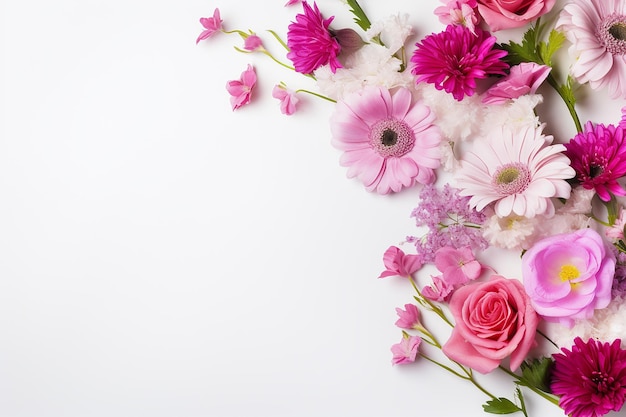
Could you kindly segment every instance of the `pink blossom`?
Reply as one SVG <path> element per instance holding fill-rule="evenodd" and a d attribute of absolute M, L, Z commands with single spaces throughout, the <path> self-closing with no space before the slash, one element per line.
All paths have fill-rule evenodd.
<path fill-rule="evenodd" d="M 432 286 L 424 286 L 422 290 L 422 295 L 426 298 L 433 301 L 441 302 L 448 301 L 454 289 L 454 287 L 439 276 L 432 276 Z"/>
<path fill-rule="evenodd" d="M 285 5 L 285 7 L 292 5 L 298 4 L 301 0 L 289 0 Z"/>
<path fill-rule="evenodd" d="M 435 256 L 435 264 L 438 270 L 442 272 L 442 277 L 444 281 L 453 286 L 463 285 L 470 281 L 479 277 L 482 271 L 482 266 L 475 258 L 471 248 L 467 246 L 458 249 L 448 246 L 438 249 Z"/>
<path fill-rule="evenodd" d="M 254 69 L 249 63 L 247 68 L 241 75 L 239 80 L 232 80 L 227 82 L 226 88 L 231 96 L 231 104 L 233 111 L 250 102 L 252 91 L 257 81 L 257 77 Z"/>
<path fill-rule="evenodd" d="M 510 99 L 514 99 L 527 94 L 534 94 L 542 83 L 548 77 L 551 67 L 530 62 L 523 62 L 518 65 L 512 66 L 509 74 L 486 91 L 485 95 L 482 100 L 485 104 L 504 104 Z"/>
<path fill-rule="evenodd" d="M 439 21 L 446 25 L 451 25 L 449 24 L 465 26 L 473 33 L 475 33 L 475 27 L 479 20 L 479 17 L 475 11 L 477 4 L 476 0 L 440 0 L 447 5 L 438 7 L 434 11 L 435 15 L 439 16 Z"/>
<path fill-rule="evenodd" d="M 386 269 L 379 276 L 379 278 L 383 278 L 392 276 L 409 277 L 422 267 L 422 257 L 418 255 L 405 254 L 402 250 L 395 246 L 391 246 L 384 252 L 383 259 L 384 265 Z"/>
<path fill-rule="evenodd" d="M 256 35 L 253 34 L 248 36 L 244 39 L 244 49 L 248 51 L 254 51 L 263 47 L 261 38 Z"/>
<path fill-rule="evenodd" d="M 435 171 L 440 165 L 440 152 L 441 132 L 434 123 L 435 115 L 422 101 L 415 101 L 410 90 L 401 86 L 393 92 L 383 87 L 368 86 L 357 92 L 346 95 L 343 100 L 338 101 L 330 120 L 332 137 L 331 144 L 343 152 L 340 158 L 340 165 L 348 167 L 347 176 L 351 178 L 357 177 L 365 186 L 368 191 L 375 191 L 381 194 L 400 191 L 417 183 L 428 184 L 435 181 Z"/>
<path fill-rule="evenodd" d="M 222 21 L 220 17 L 220 13 L 218 7 L 214 11 L 213 17 L 207 18 L 200 18 L 200 24 L 206 29 L 201 32 L 196 41 L 196 44 L 212 36 L 216 32 L 220 31 L 222 28 Z"/>
<path fill-rule="evenodd" d="M 497 368 L 505 358 L 510 357 L 510 368 L 514 371 L 522 364 L 531 348 L 535 345 L 535 334 L 539 318 L 533 309 L 521 283 L 515 279 L 508 279 L 494 274 L 489 281 L 472 283 L 464 286 L 455 291 L 450 300 L 449 307 L 456 324 L 449 339 L 442 348 L 445 355 L 451 359 L 482 373 L 488 373 Z"/>
<path fill-rule="evenodd" d="M 483 79 L 490 75 L 504 75 L 509 65 L 500 59 L 508 54 L 504 50 L 495 48 L 496 38 L 478 27 L 473 33 L 469 28 L 462 26 L 448 25 L 445 30 L 439 33 L 428 35 L 415 45 L 417 46 L 410 60 L 414 64 L 412 72 L 416 77 L 417 84 L 423 81 L 434 85 L 436 89 L 445 91 L 451 94 L 456 100 L 460 101 L 466 96 L 473 96 L 477 87 L 476 80 Z"/>
<path fill-rule="evenodd" d="M 421 343 L 421 338 L 417 336 L 410 336 L 404 332 L 401 342 L 392 346 L 391 351 L 393 354 L 392 364 L 396 365 L 401 364 L 405 364 L 414 362 L 416 358 L 419 346 Z"/>
<path fill-rule="evenodd" d="M 602 201 L 607 202 L 611 200 L 611 195 L 620 196 L 626 195 L 626 190 L 618 180 L 626 175 L 626 129 L 613 125 L 595 124 L 590 121 L 585 124 L 584 129 L 564 145 L 566 149 L 565 155 L 570 159 L 572 168 L 576 171 L 577 179 L 585 189 L 594 189 Z"/>
<path fill-rule="evenodd" d="M 557 0 L 478 0 L 478 11 L 492 31 L 515 28 L 523 26 L 550 11 Z"/>
<path fill-rule="evenodd" d="M 619 412 L 626 399 L 626 351 L 621 348 L 621 339 L 615 339 L 612 343 L 591 339 L 585 342 L 580 337 L 576 337 L 570 350 L 563 347 L 560 352 L 553 355 L 554 363 L 551 379 L 550 391 L 559 397 L 559 405 L 568 416 L 575 417 L 600 417 L 612 411 Z"/>
<path fill-rule="evenodd" d="M 626 225 L 626 209 L 621 208 L 619 215 L 614 224 L 606 229 L 605 232 L 606 237 L 615 241 L 624 240 L 624 229 Z"/>
<path fill-rule="evenodd" d="M 329 64 L 330 68 L 333 73 L 342 66 L 337 57 L 341 49 L 337 40 L 329 29 L 330 24 L 335 17 L 324 19 L 315 2 L 311 8 L 306 1 L 302 2 L 304 13 L 296 15 L 296 21 L 291 23 L 288 27 L 287 40 L 289 51 L 286 57 L 293 62 L 296 71 L 305 74 L 309 74 L 321 66 Z"/>
<path fill-rule="evenodd" d="M 278 85 L 275 85 L 272 91 L 272 96 L 280 101 L 280 109 L 282 113 L 288 115 L 292 115 L 296 110 L 296 106 L 299 100 L 296 96 L 296 94 L 279 83 Z"/>
<path fill-rule="evenodd" d="M 616 258 L 612 251 L 608 248 L 599 234 L 592 229 L 588 228 L 569 233 L 552 235 L 535 243 L 522 257 L 522 275 L 524 286 L 534 308 L 546 321 L 555 322 L 571 327 L 576 319 L 589 319 L 595 310 L 605 308 L 611 300 L 611 290 L 615 273 Z"/>
<path fill-rule="evenodd" d="M 405 304 L 405 310 L 396 307 L 396 311 L 399 317 L 399 318 L 395 323 L 395 325 L 401 328 L 410 330 L 413 329 L 419 329 L 421 328 L 419 311 L 416 305 L 410 304 Z"/>

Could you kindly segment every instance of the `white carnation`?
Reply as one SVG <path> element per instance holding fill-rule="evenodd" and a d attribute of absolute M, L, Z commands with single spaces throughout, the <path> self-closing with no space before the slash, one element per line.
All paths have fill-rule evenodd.
<path fill-rule="evenodd" d="M 401 49 L 404 45 L 407 39 L 413 33 L 413 27 L 408 23 L 409 15 L 407 14 L 398 13 L 387 18 L 386 20 L 374 22 L 366 32 L 366 37 L 369 41 L 378 36 L 380 40 L 388 49 L 394 53 Z"/>
<path fill-rule="evenodd" d="M 380 86 L 390 89 L 397 87 L 404 87 L 411 88 L 414 83 L 412 76 L 408 71 L 400 72 L 402 64 L 401 60 L 393 56 L 389 49 L 377 44 L 367 44 L 348 57 L 343 68 L 338 68 L 334 74 L 327 65 L 319 68 L 314 73 L 320 93 L 336 100 L 340 100 L 348 94 L 362 90 L 365 86 Z"/>

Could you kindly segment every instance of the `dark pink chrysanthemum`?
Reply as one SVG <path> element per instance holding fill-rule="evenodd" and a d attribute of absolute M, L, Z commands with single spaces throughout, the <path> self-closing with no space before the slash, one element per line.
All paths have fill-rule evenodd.
<path fill-rule="evenodd" d="M 328 64 L 333 72 L 338 68 L 342 67 L 337 57 L 341 49 L 339 43 L 330 30 L 329 26 L 334 17 L 324 19 L 315 2 L 312 9 L 305 0 L 302 2 L 304 13 L 296 15 L 296 22 L 292 22 L 288 27 L 287 44 L 290 51 L 287 56 L 293 63 L 296 71 L 305 74 L 309 74 L 321 66 Z"/>
<path fill-rule="evenodd" d="M 489 75 L 504 75 L 509 66 L 500 59 L 508 53 L 504 50 L 494 49 L 496 38 L 485 31 L 476 27 L 474 35 L 466 26 L 448 25 L 445 31 L 427 36 L 420 42 L 416 44 L 417 48 L 411 57 L 411 61 L 414 65 L 412 73 L 417 76 L 416 82 L 425 81 L 432 84 L 438 89 L 451 93 L 456 100 L 462 100 L 464 96 L 470 96 L 474 94 L 476 87 L 476 80 L 485 78 Z"/>
<path fill-rule="evenodd" d="M 553 354 L 554 364 L 550 388 L 552 393 L 560 397 L 559 404 L 566 414 L 572 417 L 600 417 L 611 411 L 619 411 L 626 400 L 626 350 L 620 349 L 621 340 L 617 339 L 611 343 L 605 343 L 592 339 L 586 342 L 577 336 L 571 349 L 562 348 L 562 353 Z"/>
<path fill-rule="evenodd" d="M 624 143 L 626 130 L 619 126 L 598 124 L 594 125 L 591 121 L 585 125 L 584 131 L 578 134 L 565 145 L 566 149 L 565 153 L 571 161 L 571 166 L 576 170 L 577 178 L 585 189 L 594 189 L 600 198 L 604 201 L 609 201 L 612 194 L 618 196 L 626 196 L 626 191 L 619 184 L 617 180 L 626 174 L 626 148 Z"/>

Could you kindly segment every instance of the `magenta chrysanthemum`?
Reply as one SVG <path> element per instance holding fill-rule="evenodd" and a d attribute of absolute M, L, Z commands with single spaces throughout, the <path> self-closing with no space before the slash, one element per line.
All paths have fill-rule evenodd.
<path fill-rule="evenodd" d="M 315 2 L 312 9 L 306 1 L 302 1 L 304 13 L 296 15 L 296 22 L 292 22 L 288 27 L 287 40 L 287 45 L 289 49 L 287 56 L 293 63 L 296 71 L 305 74 L 309 74 L 321 66 L 329 64 L 333 73 L 342 66 L 337 57 L 341 49 L 337 40 L 329 29 L 329 25 L 335 17 L 324 19 Z"/>
<path fill-rule="evenodd" d="M 392 95 L 387 89 L 380 87 L 367 87 L 362 92 L 348 95 L 343 101 L 339 101 L 331 118 L 332 145 L 343 152 L 340 161 L 340 165 L 349 167 L 347 174 L 349 178 L 358 177 L 364 184 L 367 190 L 385 194 L 399 191 L 404 187 L 413 186 L 416 182 L 424 184 L 433 182 L 435 178 L 434 170 L 440 166 L 440 152 L 439 147 L 441 136 L 439 129 L 433 125 L 434 115 L 429 108 L 420 102 L 412 103 L 412 95 L 408 89 L 401 88 Z"/>
<path fill-rule="evenodd" d="M 595 124 L 588 122 L 585 126 L 584 131 L 578 134 L 566 144 L 566 154 L 571 161 L 571 166 L 575 169 L 577 178 L 585 189 L 594 189 L 600 198 L 604 201 L 609 201 L 612 194 L 618 196 L 625 196 L 626 192 L 617 180 L 626 174 L 626 149 L 624 145 L 625 131 L 622 127 L 611 125 Z"/>
<path fill-rule="evenodd" d="M 479 210 L 493 203 L 496 214 L 501 218 L 513 214 L 530 218 L 542 214 L 550 216 L 556 212 L 551 198 L 569 198 L 571 187 L 566 180 L 572 178 L 576 172 L 569 166 L 569 159 L 562 153 L 566 148 L 562 145 L 550 145 L 554 138 L 542 135 L 542 128 L 526 127 L 514 130 L 507 128 L 483 142 L 476 143 L 473 151 L 466 154 L 462 161 L 457 183 L 461 195 L 471 197 L 469 204 Z"/>
<path fill-rule="evenodd" d="M 466 26 L 448 25 L 445 31 L 427 36 L 420 42 L 416 44 L 417 48 L 411 57 L 411 61 L 414 65 L 412 73 L 417 76 L 416 82 L 425 82 L 434 84 L 435 88 L 452 94 L 456 100 L 461 101 L 463 97 L 473 95 L 476 89 L 476 80 L 485 78 L 490 75 L 504 75 L 509 66 L 501 60 L 508 52 L 494 48 L 497 39 L 485 31 L 476 27 L 474 35 Z"/>
<path fill-rule="evenodd" d="M 559 404 L 566 414 L 572 417 L 600 417 L 611 411 L 619 411 L 624 403 L 626 396 L 626 351 L 620 348 L 621 340 L 617 339 L 611 343 L 604 343 L 591 339 L 585 343 L 581 338 L 577 336 L 571 349 L 562 348 L 562 353 L 553 354 L 554 364 L 550 389 L 552 393 L 560 397 Z"/>
<path fill-rule="evenodd" d="M 572 56 L 576 57 L 571 69 L 572 75 L 581 83 L 588 82 L 592 89 L 606 88 L 611 98 L 626 97 L 626 3 L 621 0 L 573 0 L 563 8 L 556 29 L 561 30 L 572 44 L 570 52 Z"/>

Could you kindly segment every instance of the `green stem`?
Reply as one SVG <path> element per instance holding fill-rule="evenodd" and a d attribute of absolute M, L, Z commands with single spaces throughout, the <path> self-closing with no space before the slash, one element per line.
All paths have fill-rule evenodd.
<path fill-rule="evenodd" d="M 535 393 L 555 405 L 559 407 L 559 402 L 558 398 L 551 394 L 545 392 L 535 387 L 530 384 L 525 383 L 526 381 L 520 376 L 502 366 L 499 366 L 499 369 L 515 379 L 516 382 L 521 385 L 528 388 Z"/>
<path fill-rule="evenodd" d="M 301 93 L 300 92 L 309 94 L 334 103 L 338 102 L 337 101 L 333 99 L 326 96 L 324 96 L 315 92 L 310 91 L 310 90 L 303 89 L 299 89 L 294 92 L 299 93 Z"/>
<path fill-rule="evenodd" d="M 537 333 L 539 334 L 555 347 L 558 349 L 559 347 L 555 342 L 551 340 L 548 336 L 541 331 L 537 329 Z"/>
<path fill-rule="evenodd" d="M 548 74 L 547 81 L 551 87 L 552 86 L 562 99 L 567 107 L 570 114 L 574 122 L 576 129 L 578 133 L 582 132 L 582 126 L 574 105 L 568 98 L 552 74 Z"/>

